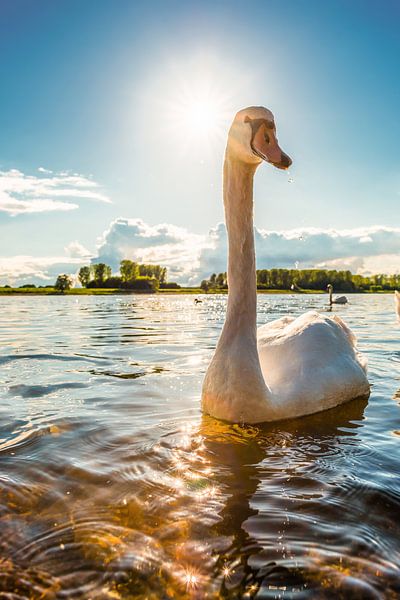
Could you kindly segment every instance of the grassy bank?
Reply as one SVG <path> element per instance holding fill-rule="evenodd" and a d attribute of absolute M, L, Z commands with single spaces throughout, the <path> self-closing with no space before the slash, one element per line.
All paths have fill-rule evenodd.
<path fill-rule="evenodd" d="M 24 288 L 0 287 L 0 295 L 71 295 L 108 295 L 118 293 L 125 293 L 118 289 L 106 288 L 94 288 L 90 289 L 84 288 L 73 288 L 62 293 L 56 290 L 52 287 L 40 288 Z"/>
<path fill-rule="evenodd" d="M 0 287 L 0 296 L 21 295 L 76 295 L 80 296 L 87 295 L 111 295 L 144 294 L 151 293 L 144 290 L 123 290 L 116 288 L 73 288 L 63 293 L 59 292 L 52 287 L 40 288 L 32 288 L 34 287 L 24 288 Z M 200 288 L 185 287 L 174 289 L 161 289 L 156 293 L 167 295 L 185 294 L 204 295 L 223 295 L 227 293 L 227 290 L 213 290 L 206 292 Z M 285 290 L 270 289 L 266 290 L 258 290 L 258 294 L 292 294 L 296 293 L 303 294 L 322 294 L 327 293 L 322 290 L 303 290 L 300 292 L 295 292 L 291 290 Z M 366 291 L 362 293 L 394 294 L 392 290 L 381 290 L 383 291 L 373 292 Z M 351 292 L 346 292 L 346 294 L 351 295 Z"/>
<path fill-rule="evenodd" d="M 40 288 L 32 288 L 34 287 L 24 288 L 0 287 L 0 295 L 86 295 L 135 294 L 152 293 L 145 290 L 122 290 L 118 288 L 73 288 L 62 293 L 56 290 L 52 287 Z M 206 292 L 200 288 L 188 287 L 180 287 L 182 288 L 164 289 L 158 290 L 157 294 L 172 295 L 180 294 L 209 295 L 223 295 L 227 294 L 227 290 L 223 289 L 217 289 Z M 294 292 L 290 290 L 278 290 L 272 289 L 270 290 L 258 290 L 258 294 L 293 294 Z M 325 293 L 321 291 L 305 290 L 301 293 Z"/>

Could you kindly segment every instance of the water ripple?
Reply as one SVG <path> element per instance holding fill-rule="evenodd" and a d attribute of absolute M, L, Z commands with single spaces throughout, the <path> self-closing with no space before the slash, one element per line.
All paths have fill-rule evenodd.
<path fill-rule="evenodd" d="M 398 329 L 393 328 L 392 297 L 354 296 L 344 315 L 368 355 L 372 394 L 368 404 L 363 399 L 313 417 L 269 425 L 245 426 L 227 424 L 199 415 L 199 400 L 202 378 L 223 322 L 226 305 L 225 296 L 205 296 L 199 308 L 190 296 L 86 297 L 0 298 L 1 363 L 0 398 L 0 599 L 48 599 L 219 598 L 398 598 L 400 594 L 400 485 L 398 480 L 400 421 Z M 312 308 L 326 311 L 324 296 L 259 296 L 259 323 Z"/>

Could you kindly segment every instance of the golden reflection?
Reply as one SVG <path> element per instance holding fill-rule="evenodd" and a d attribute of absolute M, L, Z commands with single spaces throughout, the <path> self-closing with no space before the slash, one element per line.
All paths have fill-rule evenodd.
<path fill-rule="evenodd" d="M 223 573 L 224 578 L 229 580 L 229 579 L 234 571 L 233 569 L 232 569 L 228 566 L 224 566 L 222 570 L 222 575 Z"/>
<path fill-rule="evenodd" d="M 197 587 L 199 580 L 199 576 L 192 569 L 188 569 L 185 574 L 184 579 L 184 580 L 188 589 Z"/>
<path fill-rule="evenodd" d="M 64 473 L 66 491 L 73 493 L 61 496 L 56 503 L 36 501 L 35 526 L 58 523 L 51 535 L 32 545 L 45 556 L 52 550 L 45 544 L 56 543 L 62 556 L 99 574 L 99 586 L 105 574 L 111 579 L 103 598 L 160 597 L 184 599 L 188 598 L 255 597 L 264 579 L 279 591 L 292 580 L 300 588 L 313 578 L 308 574 L 303 575 L 298 564 L 304 565 L 304 549 L 290 546 L 288 530 L 299 526 L 295 515 L 290 520 L 287 507 L 297 500 L 294 492 L 302 494 L 292 482 L 319 467 L 319 461 L 333 452 L 339 444 L 337 436 L 353 436 L 358 426 L 351 421 L 362 419 L 365 401 L 307 419 L 268 426 L 242 426 L 220 422 L 204 415 L 198 423 L 187 423 L 172 435 L 166 436 L 146 458 L 146 470 L 133 480 L 125 481 L 118 472 L 100 485 L 96 478 L 91 482 L 72 467 Z M 252 520 L 258 517 L 260 510 L 256 499 L 257 492 L 270 494 L 270 514 L 264 518 L 268 531 L 252 528 Z M 349 561 L 339 567 L 332 555 L 329 568 L 323 575 L 331 581 L 334 573 L 350 568 Z M 321 569 L 320 549 L 315 547 L 315 556 L 308 555 L 307 560 Z M 298 445 L 297 463 L 293 463 L 291 448 Z M 82 476 L 82 487 L 78 489 L 69 484 Z M 115 573 L 122 573 L 121 580 L 113 579 Z"/>

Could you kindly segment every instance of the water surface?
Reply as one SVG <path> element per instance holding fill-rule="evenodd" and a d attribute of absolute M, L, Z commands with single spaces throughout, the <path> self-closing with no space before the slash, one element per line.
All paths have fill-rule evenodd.
<path fill-rule="evenodd" d="M 368 402 L 358 401 L 314 417 L 261 426 L 228 425 L 202 416 L 199 409 L 201 382 L 224 320 L 226 296 L 206 296 L 197 306 L 191 296 L 159 296 L 13 297 L 0 299 L 0 599 L 52 598 L 82 598 L 96 600 L 143 598 L 398 598 L 400 594 L 400 409 L 400 328 L 395 322 L 392 295 L 353 295 L 349 306 L 334 308 L 357 333 L 360 349 L 368 355 L 372 393 Z M 326 311 L 326 296 L 259 295 L 259 324 L 286 314 L 298 314 L 310 308 Z"/>

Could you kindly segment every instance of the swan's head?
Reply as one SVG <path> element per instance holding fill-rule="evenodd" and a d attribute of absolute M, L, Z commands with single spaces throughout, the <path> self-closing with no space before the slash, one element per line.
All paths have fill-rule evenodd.
<path fill-rule="evenodd" d="M 278 143 L 274 118 L 272 112 L 263 107 L 249 107 L 242 110 L 237 113 L 229 131 L 227 147 L 227 155 L 243 162 L 255 165 L 260 164 L 263 160 L 272 164 L 276 167 L 282 169 L 287 169 L 292 163 L 290 157 L 281 150 Z"/>
<path fill-rule="evenodd" d="M 330 291 L 334 290 L 333 289 L 333 288 L 332 284 L 328 284 L 327 286 L 327 290 Z"/>

